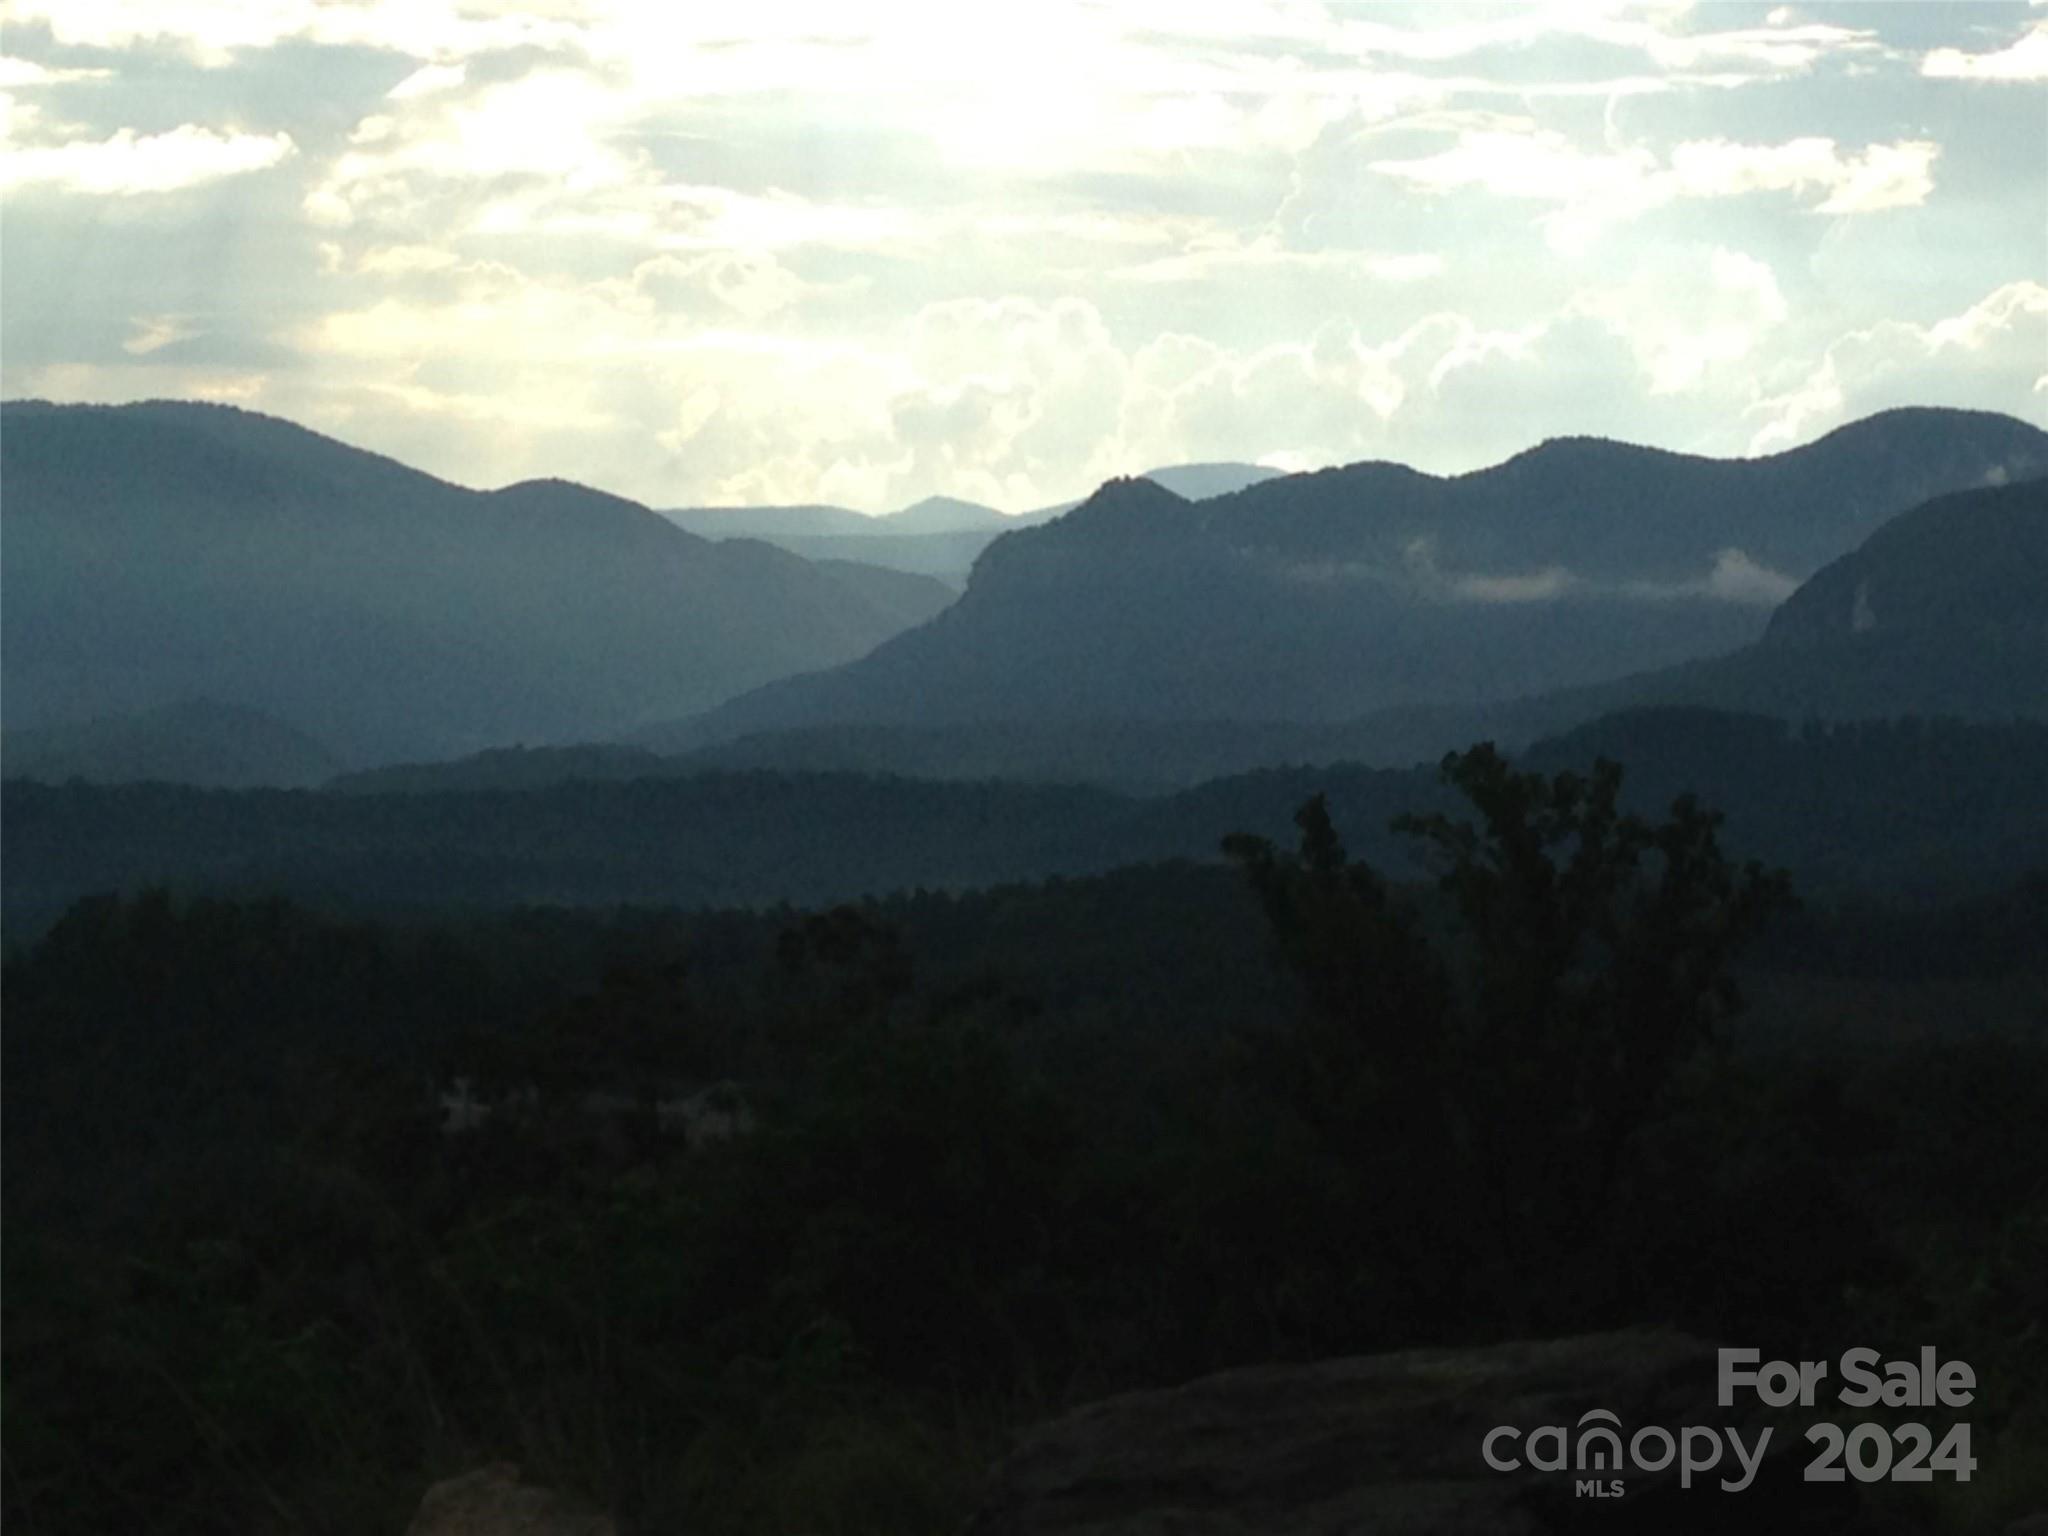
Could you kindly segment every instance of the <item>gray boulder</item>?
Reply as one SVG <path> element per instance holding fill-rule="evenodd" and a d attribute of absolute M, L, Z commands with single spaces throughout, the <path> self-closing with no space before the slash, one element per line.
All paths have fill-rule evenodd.
<path fill-rule="evenodd" d="M 1565 1530 L 1661 1533 L 1880 1532 L 1902 1528 L 1870 1513 L 1855 1486 L 1806 1483 L 1801 1475 L 1813 1452 L 1801 1421 L 1764 1410 L 1716 1407 L 1718 1357 L 1712 1345 L 1669 1331 L 1633 1330 L 1592 1336 L 1237 1369 L 1164 1390 L 1133 1393 L 1088 1405 L 1026 1433 L 993 1473 L 970 1536 L 1445 1536 L 1531 1536 Z M 1773 1430 L 1753 1482 L 1738 1492 L 1723 1491 L 1721 1477 L 1741 1475 L 1732 1452 L 1682 1487 L 1679 1465 L 1649 1472 L 1627 1462 L 1617 1470 L 1498 1471 L 1484 1461 L 1481 1449 L 1494 1428 L 1560 1426 L 1576 1447 L 1582 1418 L 1596 1409 L 1616 1417 L 1624 1443 L 1647 1426 L 1711 1428 L 1736 1431 L 1752 1453 L 1765 1426 Z M 1618 1476 L 1622 1491 L 1595 1496 L 1580 1480 Z M 1531 1447 L 1519 1436 L 1496 1442 L 1501 1459 Z"/>
<path fill-rule="evenodd" d="M 510 1463 L 496 1463 L 430 1486 L 408 1530 L 407 1536 L 617 1536 L 613 1520 L 572 1497 L 521 1482 L 518 1468 Z"/>

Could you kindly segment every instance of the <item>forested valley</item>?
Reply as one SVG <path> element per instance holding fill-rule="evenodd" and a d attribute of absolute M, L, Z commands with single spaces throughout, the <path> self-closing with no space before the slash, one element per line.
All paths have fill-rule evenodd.
<path fill-rule="evenodd" d="M 1905 1496 L 1924 1528 L 1968 1529 L 2042 1497 L 2048 1236 L 2048 885 L 2037 875 L 1946 902 L 1804 901 L 1783 874 L 1727 852 L 1717 815 L 1687 798 L 1644 816 L 1623 809 L 1622 769 L 1526 771 L 1484 748 L 1446 761 L 1440 796 L 1394 828 L 1333 822 L 1327 799 L 1306 798 L 1284 839 L 1223 825 L 1229 857 L 801 910 L 531 909 L 388 915 L 156 890 L 83 900 L 5 961 L 7 1522 L 15 1530 L 398 1530 L 430 1476 L 503 1456 L 614 1511 L 623 1529 L 955 1531 L 1011 1431 L 1073 1404 L 1249 1363 L 1668 1324 L 1798 1359 L 1849 1337 L 1935 1338 L 1982 1370 L 1978 1480 Z M 1402 842 L 1422 873 L 1390 880 L 1346 848 Z"/>

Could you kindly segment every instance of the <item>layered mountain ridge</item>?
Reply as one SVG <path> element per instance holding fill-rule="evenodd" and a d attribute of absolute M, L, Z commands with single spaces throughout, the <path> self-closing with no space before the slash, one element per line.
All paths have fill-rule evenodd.
<path fill-rule="evenodd" d="M 685 532 L 639 504 L 568 482 L 538 479 L 486 493 L 454 485 L 276 419 L 223 406 L 168 402 L 108 408 L 9 402 L 0 439 L 6 546 L 4 626 L 7 728 L 38 728 L 138 712 L 202 695 L 273 714 L 357 762 L 443 755 L 513 742 L 588 739 L 696 708 L 783 674 L 849 660 L 951 600 L 941 584 L 898 573 L 829 571 L 757 540 L 715 543 Z"/>
<path fill-rule="evenodd" d="M 709 538 L 759 537 L 812 560 L 847 559 L 933 576 L 961 588 L 979 556 L 1002 534 L 1052 521 L 1082 504 L 1073 500 L 1015 513 L 952 497 L 932 496 L 891 513 L 871 515 L 832 505 L 678 508 L 661 514 L 685 528 Z M 1225 495 L 1280 476 L 1280 470 L 1239 463 L 1200 463 L 1154 468 L 1141 477 L 1193 501 Z"/>
<path fill-rule="evenodd" d="M 1994 719 L 2043 711 L 2047 433 L 2006 416 L 1938 410 L 1891 411 L 1768 459 L 1715 460 L 1587 438 L 1555 439 L 1490 468 L 1450 477 L 1381 462 L 1247 483 L 1201 502 L 1168 489 L 1169 472 L 1110 481 L 1068 516 L 1010 530 L 989 544 L 957 604 L 940 582 L 863 562 L 808 561 L 759 538 L 704 539 L 634 502 L 557 479 L 467 490 L 274 418 L 207 404 L 75 407 L 18 401 L 4 417 L 6 722 L 11 772 L 82 772 L 191 761 L 189 700 L 215 700 L 321 743 L 316 753 L 254 752 L 291 770 L 269 782 L 311 782 L 329 747 L 339 767 L 426 761 L 501 748 L 627 739 L 703 767 L 831 768 L 1099 781 L 1152 789 L 1279 761 L 1408 763 L 1485 735 L 1513 745 L 1619 708 L 1665 703 L 1842 719 L 1923 711 Z M 200 765 L 196 782 L 249 782 L 227 759 Z M 1184 483 L 1212 486 L 1245 466 L 1188 466 Z M 918 516 L 941 522 L 967 504 L 933 504 Z M 521 762 L 521 776 L 549 777 L 544 758 Z"/>
<path fill-rule="evenodd" d="M 1113 481 L 1061 521 L 1009 534 L 986 551 L 961 602 L 843 669 L 778 682 L 646 740 L 671 747 L 702 746 L 754 733 L 828 727 L 1139 721 L 1331 722 L 1419 706 L 1460 709 L 1550 693 L 1735 651 L 1762 637 L 1773 609 L 1803 581 L 1898 514 L 1936 494 L 2018 480 L 2048 470 L 2048 434 L 2011 417 L 1911 409 L 1856 422 L 1802 448 L 1755 460 L 1714 460 L 1587 439 L 1555 440 L 1491 468 L 1448 478 L 1378 462 L 1273 481 L 1197 504 L 1142 481 Z"/>

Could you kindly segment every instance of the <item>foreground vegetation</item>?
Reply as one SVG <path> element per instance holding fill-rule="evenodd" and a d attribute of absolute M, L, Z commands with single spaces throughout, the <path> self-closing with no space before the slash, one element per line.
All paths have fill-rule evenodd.
<path fill-rule="evenodd" d="M 2048 978 L 2040 948 L 2048 881 L 1949 914 L 1795 910 L 1781 878 L 1723 856 L 1716 819 L 1685 800 L 1654 820 L 1623 813 L 1617 772 L 1520 774 L 1483 749 L 1445 765 L 1458 810 L 1403 823 L 1435 882 L 1397 887 L 1346 854 L 1325 802 L 1301 808 L 1298 848 L 1233 838 L 1236 870 L 1172 865 L 962 897 L 925 896 L 806 914 L 520 913 L 427 925 L 344 921 L 274 902 L 91 899 L 5 965 L 5 1518 L 11 1530 L 397 1531 L 427 1479 L 504 1455 L 606 1504 L 630 1531 L 951 1531 L 1006 1430 L 1077 1400 L 1246 1362 L 1665 1321 L 1791 1357 L 1930 1341 L 1980 1370 L 1979 1483 L 1929 1516 L 1969 1527 L 2044 1503 L 2048 1295 Z M 745 1111 L 692 1138 L 662 1109 L 711 1086 Z M 460 1079 L 493 1112 L 451 1135 L 441 1095 Z M 1874 989 L 1892 1001 L 1884 1029 L 1858 1029 L 1855 1004 Z"/>

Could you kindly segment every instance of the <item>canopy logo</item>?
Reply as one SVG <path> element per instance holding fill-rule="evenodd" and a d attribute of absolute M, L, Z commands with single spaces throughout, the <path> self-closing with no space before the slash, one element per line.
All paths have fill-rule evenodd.
<path fill-rule="evenodd" d="M 1515 1426 L 1497 1426 L 1486 1435 L 1481 1454 L 1492 1469 L 1507 1472 L 1528 1468 L 1539 1471 L 1610 1474 L 1604 1477 L 1580 1478 L 1576 1490 L 1581 1496 L 1616 1497 L 1625 1492 L 1625 1474 L 1662 1472 L 1678 1461 L 1681 1485 L 1690 1489 L 1694 1477 L 1729 1462 L 1729 1473 L 1720 1479 L 1722 1489 L 1733 1492 L 1749 1487 L 1767 1450 L 1772 1431 L 1768 1426 L 1760 1430 L 1753 1446 L 1745 1445 L 1739 1430 L 1689 1426 L 1675 1432 L 1656 1425 L 1637 1429 L 1623 1442 L 1621 1419 L 1609 1410 L 1596 1408 L 1583 1413 L 1574 1427 L 1551 1425 L 1532 1430 L 1525 1436 Z"/>
<path fill-rule="evenodd" d="M 1630 1475 L 1663 1473 L 1677 1463 L 1680 1486 L 1690 1490 L 1696 1477 L 1719 1471 L 1718 1486 L 1731 1494 L 1751 1487 L 1770 1445 L 1774 1427 L 1760 1426 L 1748 1442 L 1739 1428 L 1692 1425 L 1673 1430 L 1651 1424 L 1624 1435 L 1623 1420 L 1609 1409 L 1593 1408 L 1571 1425 L 1547 1425 L 1526 1432 L 1510 1424 L 1494 1427 L 1482 1441 L 1481 1456 L 1493 1471 L 1571 1473 L 1578 1497 L 1620 1497 Z M 1804 1438 L 1818 1448 L 1803 1474 L 1808 1482 L 1930 1482 L 1940 1473 L 1966 1483 L 1975 1469 L 1969 1423 L 1952 1424 L 1936 1446 L 1934 1431 L 1921 1422 L 1839 1424 L 1822 1422 L 1807 1428 Z M 1852 1408 L 1960 1408 L 1972 1403 L 1976 1382 L 1972 1368 L 1960 1361 L 1941 1362 L 1932 1346 L 1921 1348 L 1918 1359 L 1883 1361 L 1875 1349 L 1853 1348 L 1839 1357 L 1840 1403 Z M 1720 1349 L 1717 1404 L 1733 1408 L 1738 1391 L 1751 1390 L 1763 1407 L 1815 1407 L 1820 1383 L 1831 1377 L 1828 1361 L 1759 1362 L 1759 1350 Z"/>

